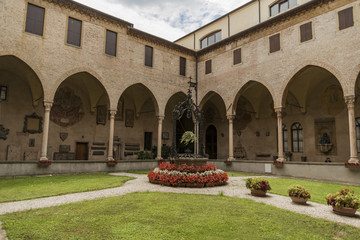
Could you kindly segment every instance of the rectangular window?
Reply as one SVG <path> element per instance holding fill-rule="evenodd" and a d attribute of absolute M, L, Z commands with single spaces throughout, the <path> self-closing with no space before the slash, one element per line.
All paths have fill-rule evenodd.
<path fill-rule="evenodd" d="M 145 66 L 152 67 L 153 65 L 153 48 L 149 46 L 146 45 L 145 48 Z"/>
<path fill-rule="evenodd" d="M 186 76 L 186 58 L 180 57 L 180 75 L 185 76 Z"/>
<path fill-rule="evenodd" d="M 241 63 L 241 48 L 234 50 L 233 55 L 233 64 L 235 65 Z"/>
<path fill-rule="evenodd" d="M 270 53 L 272 53 L 280 50 L 280 33 L 274 35 L 269 37 L 270 49 Z"/>
<path fill-rule="evenodd" d="M 151 151 L 152 147 L 152 132 L 145 132 L 144 137 L 144 151 Z"/>
<path fill-rule="evenodd" d="M 300 34 L 301 42 L 304 42 L 312 39 L 313 38 L 312 33 L 312 23 L 310 22 L 305 24 L 304 24 L 300 26 Z"/>
<path fill-rule="evenodd" d="M 279 13 L 279 8 L 278 4 L 276 4 L 270 8 L 270 16 L 273 16 Z"/>
<path fill-rule="evenodd" d="M 212 62 L 213 61 L 209 60 L 205 62 L 205 74 L 208 74 L 212 72 Z"/>
<path fill-rule="evenodd" d="M 345 29 L 354 25 L 353 14 L 353 7 L 349 7 L 351 8 L 348 8 L 338 12 L 339 22 L 339 30 Z"/>
<path fill-rule="evenodd" d="M 38 35 L 43 36 L 44 18 L 45 13 L 45 9 L 41 7 L 36 6 L 32 4 L 28 3 L 27 10 L 26 22 L 25 31 L 31 33 Z"/>
<path fill-rule="evenodd" d="M 80 47 L 81 45 L 81 37 L 82 25 L 82 21 L 69 17 L 68 22 L 67 41 L 67 43 L 72 45 Z"/>
<path fill-rule="evenodd" d="M 105 53 L 112 56 L 116 56 L 117 46 L 117 33 L 109 30 L 106 30 L 106 40 Z"/>

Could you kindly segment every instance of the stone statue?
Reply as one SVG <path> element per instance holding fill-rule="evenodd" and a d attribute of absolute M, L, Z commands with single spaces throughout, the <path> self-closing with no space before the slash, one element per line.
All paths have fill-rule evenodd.
<path fill-rule="evenodd" d="M 320 140 L 320 145 L 331 144 L 331 142 L 330 138 L 327 133 L 324 133 Z"/>

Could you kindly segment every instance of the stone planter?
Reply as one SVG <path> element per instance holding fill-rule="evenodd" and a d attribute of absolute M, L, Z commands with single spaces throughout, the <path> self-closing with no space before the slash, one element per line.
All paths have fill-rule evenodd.
<path fill-rule="evenodd" d="M 185 164 L 191 166 L 191 165 L 198 166 L 205 166 L 207 163 L 208 159 L 206 158 L 179 158 L 174 160 L 176 165 L 180 165 Z"/>
<path fill-rule="evenodd" d="M 51 165 L 52 163 L 52 161 L 50 160 L 42 160 L 38 161 L 38 167 L 47 167 Z"/>
<path fill-rule="evenodd" d="M 355 216 L 357 209 L 353 208 L 348 208 L 346 207 L 342 208 L 338 208 L 334 206 L 333 207 L 334 214 L 335 213 L 339 215 L 346 216 Z"/>
<path fill-rule="evenodd" d="M 253 196 L 257 196 L 262 197 L 266 196 L 266 192 L 268 191 L 258 190 L 252 190 L 251 188 L 251 195 Z"/>
<path fill-rule="evenodd" d="M 297 204 L 301 204 L 305 205 L 307 203 L 308 199 L 309 198 L 303 198 L 293 197 L 289 197 L 293 200 L 291 201 Z"/>

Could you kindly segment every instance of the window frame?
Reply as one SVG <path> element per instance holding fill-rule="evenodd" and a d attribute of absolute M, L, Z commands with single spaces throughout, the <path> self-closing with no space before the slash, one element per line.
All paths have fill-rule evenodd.
<path fill-rule="evenodd" d="M 205 75 L 211 74 L 212 72 L 212 61 L 210 58 L 209 60 L 205 61 Z"/>
<path fill-rule="evenodd" d="M 300 43 L 304 43 L 314 39 L 314 37 L 313 22 L 311 21 L 308 22 L 303 24 L 302 23 L 299 27 Z M 306 33 L 305 33 L 304 40 L 303 38 L 302 31 L 302 27 L 305 28 L 304 31 L 306 32 L 307 29 L 306 29 L 306 25 L 307 25 L 310 24 L 311 29 L 310 33 L 311 31 L 311 38 L 307 39 L 305 37 L 306 37 Z"/>
<path fill-rule="evenodd" d="M 355 130 L 356 134 L 357 152 L 360 153 L 360 118 L 355 118 L 356 130 L 355 128 L 356 132 Z"/>
<path fill-rule="evenodd" d="M 303 137 L 303 129 L 301 123 L 297 122 L 296 122 L 292 124 L 291 129 L 291 138 L 292 152 L 296 153 L 300 153 L 304 152 L 303 146 L 304 148 Z M 296 138 L 295 140 L 294 133 L 295 131 L 297 134 Z M 301 131 L 301 139 L 299 138 L 300 134 L 299 134 Z M 302 146 L 300 150 L 300 143 L 302 143 L 301 146 Z M 296 150 L 295 148 L 295 144 L 297 148 Z"/>
<path fill-rule="evenodd" d="M 113 30 L 106 29 L 105 34 L 105 51 L 104 51 L 106 55 L 113 57 L 116 57 L 117 56 L 117 52 L 118 38 L 118 33 L 115 31 L 111 31 Z M 110 53 L 109 51 L 108 53 L 108 32 L 110 33 L 114 33 L 115 35 L 115 47 L 114 54 Z"/>
<path fill-rule="evenodd" d="M 82 46 L 83 36 L 82 38 L 83 34 L 83 22 L 82 20 L 72 16 L 68 16 L 67 19 L 67 24 L 65 40 L 66 45 L 73 46 L 71 47 L 81 48 Z M 73 19 L 77 21 L 81 22 L 80 37 L 80 38 L 79 44 L 81 45 L 72 44 L 74 43 L 69 43 L 68 38 L 69 40 L 69 25 L 70 19 Z"/>
<path fill-rule="evenodd" d="M 280 0 L 282 1 L 278 1 L 269 6 L 269 16 L 271 17 L 275 16 L 292 8 L 297 6 L 298 4 L 297 0 L 296 0 L 296 4 L 295 5 L 290 7 L 290 0 Z M 287 3 L 287 8 L 281 11 L 280 10 L 280 5 L 284 5 L 282 4 Z M 276 13 L 272 15 L 272 13 L 271 9 L 276 6 L 277 6 L 277 11 Z"/>
<path fill-rule="evenodd" d="M 275 33 L 277 34 L 274 34 L 270 36 L 269 37 L 269 53 L 271 54 L 276 52 L 281 51 L 281 34 L 279 33 Z M 271 45 L 272 46 L 271 42 L 272 40 L 270 39 L 273 39 L 278 36 L 279 40 L 279 47 L 276 51 L 276 49 L 272 51 Z"/>
<path fill-rule="evenodd" d="M 346 8 L 341 10 L 337 12 L 338 26 L 338 30 L 341 31 L 354 26 L 355 25 L 354 16 L 354 10 L 353 6 Z M 344 12 L 351 10 L 351 17 L 352 17 L 350 25 L 347 25 L 341 26 L 341 21 L 340 21 L 341 16 L 345 17 L 346 16 L 342 15 Z M 346 23 L 345 21 L 344 25 Z"/>
<path fill-rule="evenodd" d="M 233 65 L 237 65 L 242 63 L 242 48 L 237 48 L 239 49 L 235 49 L 233 52 Z M 238 53 L 240 54 L 238 55 L 237 56 L 239 56 L 239 58 L 236 58 L 236 56 L 237 52 Z"/>
<path fill-rule="evenodd" d="M 283 150 L 284 152 L 288 152 L 289 151 L 288 140 L 288 130 L 285 124 L 282 125 L 283 142 Z"/>
<path fill-rule="evenodd" d="M 221 30 L 217 30 L 212 32 L 204 37 L 200 39 L 200 49 L 202 49 L 212 45 L 222 40 L 222 30 L 220 29 Z M 211 37 L 214 36 L 214 42 L 210 44 L 209 43 L 209 38 Z M 221 39 L 217 40 L 216 36 L 219 32 L 221 35 L 220 34 L 220 38 Z M 205 40 L 206 38 L 207 42 L 206 46 L 203 46 L 203 40 Z"/>
<path fill-rule="evenodd" d="M 187 62 L 185 57 L 181 57 L 180 55 L 179 62 L 180 60 L 179 65 L 179 75 L 184 76 L 186 76 L 186 62 Z"/>
<path fill-rule="evenodd" d="M 152 46 L 146 45 L 145 46 L 144 62 L 144 64 L 147 68 L 148 67 L 152 68 L 153 66 L 154 50 Z M 147 49 L 151 50 L 150 60 L 150 61 L 149 63 L 147 59 L 150 57 L 147 57 L 149 53 L 148 53 Z"/>
<path fill-rule="evenodd" d="M 44 36 L 45 28 L 46 12 L 46 8 L 37 4 L 35 4 L 31 2 L 27 2 L 26 8 L 25 11 L 25 17 L 24 32 L 27 33 L 42 37 Z M 42 29 L 41 34 L 41 35 L 37 33 L 27 30 L 28 22 L 29 5 L 31 5 L 38 8 L 43 9 Z"/>

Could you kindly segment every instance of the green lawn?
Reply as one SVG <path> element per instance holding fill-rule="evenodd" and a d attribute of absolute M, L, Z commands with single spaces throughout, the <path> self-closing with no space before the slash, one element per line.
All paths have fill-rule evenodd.
<path fill-rule="evenodd" d="M 0 178 L 0 202 L 4 202 L 24 200 L 70 193 L 91 191 L 122 186 L 127 181 L 134 178 L 127 177 L 113 176 L 106 174 L 83 174 L 81 175 L 73 175 L 53 176 L 35 177 L 13 178 Z"/>
<path fill-rule="evenodd" d="M 126 173 L 130 173 L 137 174 L 146 175 L 151 171 L 153 170 L 140 170 L 138 171 L 129 171 Z"/>
<path fill-rule="evenodd" d="M 328 193 L 335 193 L 344 188 L 347 187 L 354 190 L 356 195 L 360 195 L 360 186 L 355 186 L 339 184 L 330 183 L 313 181 L 296 179 L 282 178 L 266 178 L 269 182 L 272 189 L 268 192 L 281 195 L 288 196 L 287 190 L 289 186 L 294 184 L 298 184 L 302 186 L 311 193 L 311 199 L 308 201 L 318 202 L 316 203 L 326 204 L 326 197 Z"/>
<path fill-rule="evenodd" d="M 219 196 L 161 193 L 133 193 L 117 197 L 105 198 L 60 206 L 10 214 L 0 217 L 9 239 L 130 239 L 217 239 L 336 239 L 360 239 L 360 228 L 339 224 L 294 213 L 250 200 Z"/>

